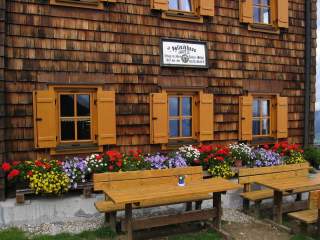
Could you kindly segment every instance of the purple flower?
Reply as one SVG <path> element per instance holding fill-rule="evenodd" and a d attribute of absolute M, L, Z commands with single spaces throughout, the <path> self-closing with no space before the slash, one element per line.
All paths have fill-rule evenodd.
<path fill-rule="evenodd" d="M 151 155 L 145 158 L 145 161 L 150 163 L 151 164 L 151 168 L 154 169 L 162 169 L 169 168 L 166 165 L 166 163 L 168 159 L 166 156 L 162 155 L 161 156 L 158 152 L 156 155 Z"/>
<path fill-rule="evenodd" d="M 283 164 L 283 162 L 280 155 L 277 153 L 270 150 L 267 150 L 263 148 L 256 148 L 258 149 L 254 149 L 251 154 L 251 159 L 253 159 L 255 166 L 260 167 L 272 166 L 279 165 Z"/>
<path fill-rule="evenodd" d="M 63 171 L 66 173 L 70 180 L 70 184 L 69 188 L 73 188 L 76 189 L 77 187 L 78 182 L 85 182 L 87 181 L 86 177 L 88 173 L 88 171 L 87 162 L 82 158 L 75 157 L 73 158 L 67 158 L 64 163 L 63 166 Z"/>

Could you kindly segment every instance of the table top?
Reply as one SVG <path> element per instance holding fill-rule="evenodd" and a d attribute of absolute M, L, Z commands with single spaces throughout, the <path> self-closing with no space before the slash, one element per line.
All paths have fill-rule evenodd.
<path fill-rule="evenodd" d="M 175 197 L 184 197 L 192 196 L 195 194 L 207 194 L 211 193 L 224 192 L 230 190 L 241 188 L 241 185 L 232 182 L 221 178 L 214 178 L 210 179 L 207 179 L 187 184 L 182 187 L 176 184 L 172 185 L 168 184 L 156 184 L 153 186 L 139 186 L 139 188 L 131 189 L 121 189 L 113 190 L 106 188 L 102 191 L 116 204 L 139 203 L 144 201 L 153 200 L 168 199 Z"/>
<path fill-rule="evenodd" d="M 315 176 L 297 177 L 291 177 L 279 179 L 275 179 L 257 180 L 256 183 L 280 192 L 295 191 L 299 191 L 299 189 L 308 188 L 312 188 L 312 190 L 315 190 L 320 189 L 320 174 L 316 174 Z"/>

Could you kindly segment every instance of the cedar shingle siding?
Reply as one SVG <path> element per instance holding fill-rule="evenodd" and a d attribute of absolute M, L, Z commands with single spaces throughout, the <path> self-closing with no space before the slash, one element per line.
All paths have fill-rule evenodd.
<path fill-rule="evenodd" d="M 6 151 L 9 160 L 34 159 L 45 154 L 44 150 L 34 150 L 34 141 L 32 95 L 33 90 L 47 89 L 48 84 L 102 84 L 106 90 L 113 90 L 116 94 L 116 103 L 117 147 L 123 151 L 134 145 L 145 151 L 155 151 L 160 149 L 159 145 L 150 145 L 149 106 L 149 96 L 166 88 L 198 87 L 214 95 L 214 138 L 216 142 L 225 143 L 238 140 L 239 114 L 239 96 L 244 95 L 249 91 L 257 92 L 278 93 L 288 98 L 288 127 L 289 141 L 299 143 L 303 142 L 304 96 L 304 0 L 289 0 L 289 28 L 277 34 L 249 31 L 245 24 L 239 22 L 239 1 L 221 0 L 215 2 L 215 17 L 205 17 L 204 23 L 194 23 L 160 18 L 160 12 L 150 9 L 150 0 L 122 0 L 104 5 L 106 10 L 99 10 L 49 5 L 48 1 L 22 0 L 7 0 L 6 28 L 3 27 L 5 1 L 1 0 L 0 18 L 1 30 L 6 29 L 6 47 L 4 52 L 4 33 L 0 32 L 0 83 L 3 87 L 3 53 L 7 56 L 5 73 L 7 114 Z M 160 68 L 160 37 L 201 40 L 208 43 L 209 69 Z M 313 121 L 315 94 L 314 96 L 316 41 L 316 1 L 313 0 L 313 25 L 312 112 L 310 121 Z M 0 119 L 0 161 L 2 160 L 3 142 L 3 121 Z M 0 101 L 0 115 L 4 112 Z M 309 134 L 313 137 L 313 128 Z"/>

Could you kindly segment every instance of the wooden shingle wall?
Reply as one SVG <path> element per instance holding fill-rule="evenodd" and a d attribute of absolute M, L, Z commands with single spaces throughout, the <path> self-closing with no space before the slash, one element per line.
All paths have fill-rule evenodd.
<path fill-rule="evenodd" d="M 150 0 L 120 0 L 116 3 L 107 5 L 103 11 L 49 5 L 47 0 L 7 0 L 6 54 L 7 60 L 6 78 L 8 123 L 7 144 L 8 157 L 13 160 L 26 159 L 33 159 L 37 156 L 33 149 L 32 90 L 39 89 L 46 89 L 48 84 L 104 84 L 105 89 L 116 90 L 117 132 L 117 145 L 120 150 L 126 150 L 134 145 L 145 151 L 157 151 L 159 146 L 149 146 L 149 94 L 164 88 L 199 87 L 215 94 L 215 142 L 227 143 L 238 139 L 238 97 L 247 91 L 266 92 L 276 92 L 289 98 L 289 141 L 299 143 L 303 142 L 304 80 L 304 0 L 289 0 L 290 25 L 287 32 L 276 34 L 248 31 L 246 26 L 239 23 L 239 2 L 227 0 L 216 1 L 215 17 L 206 19 L 203 24 L 161 19 L 159 13 L 150 11 Z M 196 39 L 208 42 L 210 69 L 160 68 L 159 44 L 161 37 Z M 313 66 L 312 73 L 313 103 L 315 99 L 314 93 L 316 40 L 316 1 L 313 0 Z"/>
<path fill-rule="evenodd" d="M 5 40 L 5 17 L 6 1 L 4 0 L 0 0 L 0 164 L 2 164 L 5 158 L 5 92 L 4 71 L 5 63 L 4 54 L 5 48 L 4 50 Z M 4 195 L 4 178 L 3 173 L 0 168 L 0 200 L 3 200 L 5 196 Z"/>

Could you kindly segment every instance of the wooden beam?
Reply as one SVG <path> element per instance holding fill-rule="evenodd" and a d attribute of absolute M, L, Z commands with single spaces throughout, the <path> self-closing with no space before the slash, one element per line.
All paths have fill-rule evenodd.
<path fill-rule="evenodd" d="M 138 230 L 151 228 L 164 226 L 168 225 L 184 223 L 196 221 L 202 221 L 207 220 L 212 218 L 216 218 L 217 214 L 217 210 L 215 209 L 206 209 L 204 210 L 200 210 L 190 211 L 172 215 L 167 215 L 145 218 L 137 219 L 133 220 L 132 225 L 132 230 Z M 128 231 L 129 227 L 127 223 L 126 222 L 122 222 L 122 230 L 127 231 Z"/>

